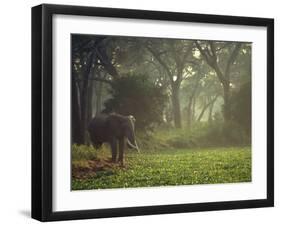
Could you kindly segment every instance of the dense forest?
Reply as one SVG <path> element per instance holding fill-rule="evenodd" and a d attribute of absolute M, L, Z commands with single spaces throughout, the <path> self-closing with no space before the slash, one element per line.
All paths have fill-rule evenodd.
<path fill-rule="evenodd" d="M 154 130 L 159 126 L 191 129 L 201 122 L 212 124 L 216 123 L 225 125 L 235 130 L 238 126 L 246 136 L 250 136 L 251 110 L 251 43 L 245 43 L 215 41 L 187 40 L 148 38 L 77 35 L 72 35 L 72 119 L 73 143 L 86 144 L 86 127 L 92 117 L 101 112 L 116 112 L 126 115 L 134 115 L 137 120 L 136 125 L 138 131 Z"/>
<path fill-rule="evenodd" d="M 160 38 L 128 37 L 88 35 L 72 34 L 71 42 L 72 54 L 72 143 L 76 145 L 74 149 L 82 145 L 89 145 L 90 143 L 87 127 L 92 118 L 101 113 L 108 114 L 113 112 L 123 115 L 133 115 L 136 120 L 135 124 L 136 138 L 142 151 L 157 151 L 167 149 L 173 149 L 217 147 L 246 147 L 251 145 L 251 43 L 223 41 L 195 40 L 187 40 Z"/>

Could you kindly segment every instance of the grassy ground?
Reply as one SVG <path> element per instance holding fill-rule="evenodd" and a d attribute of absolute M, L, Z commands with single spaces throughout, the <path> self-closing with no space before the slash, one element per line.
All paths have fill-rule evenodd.
<path fill-rule="evenodd" d="M 106 150 L 97 153 L 98 157 L 94 154 L 91 155 L 85 146 L 79 154 L 80 158 L 75 157 L 72 162 L 72 190 L 78 190 L 108 188 L 143 187 L 153 186 L 174 185 L 209 184 L 220 183 L 251 182 L 251 152 L 250 147 L 238 148 L 216 148 L 194 149 L 171 149 L 155 152 L 143 152 L 140 154 L 132 151 L 126 153 L 125 162 L 125 167 L 122 168 L 116 164 L 112 164 L 107 161 L 110 153 Z M 83 158 L 84 151 L 86 157 Z"/>

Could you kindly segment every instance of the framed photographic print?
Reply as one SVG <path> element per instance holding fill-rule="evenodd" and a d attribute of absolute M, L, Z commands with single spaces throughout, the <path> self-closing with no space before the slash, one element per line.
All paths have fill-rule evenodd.
<path fill-rule="evenodd" d="M 41 221 L 46 221 L 127 216 L 262 207 L 274 206 L 274 89 L 274 19 L 152 11 L 43 4 L 32 8 L 32 217 Z"/>

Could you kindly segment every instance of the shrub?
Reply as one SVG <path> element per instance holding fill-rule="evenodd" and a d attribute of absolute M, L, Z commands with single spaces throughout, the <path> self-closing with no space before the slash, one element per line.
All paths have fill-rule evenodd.
<path fill-rule="evenodd" d="M 203 137 L 199 137 L 199 141 L 205 146 L 238 146 L 249 145 L 250 143 L 250 139 L 243 128 L 237 123 L 233 121 L 228 121 L 230 122 L 219 122 L 213 123 L 207 127 L 205 133 L 201 136 Z"/>
<path fill-rule="evenodd" d="M 231 99 L 231 112 L 233 120 L 238 123 L 241 127 L 246 133 L 249 137 L 251 134 L 251 84 L 252 83 L 248 82 L 244 84 L 243 84 L 238 92 L 234 93 Z"/>
<path fill-rule="evenodd" d="M 114 112 L 124 115 L 133 115 L 136 119 L 136 128 L 143 130 L 151 130 L 155 126 L 159 124 L 163 121 L 163 113 L 165 105 L 168 99 L 164 89 L 149 79 L 149 76 L 143 75 L 132 75 L 128 74 L 126 76 L 113 81 L 110 91 L 112 98 L 111 98 L 105 102 L 105 113 Z"/>
<path fill-rule="evenodd" d="M 93 160 L 97 158 L 97 150 L 92 147 L 93 146 L 81 145 L 73 144 L 72 147 L 72 161 L 85 160 Z"/>
<path fill-rule="evenodd" d="M 193 148 L 216 147 L 241 146 L 250 145 L 251 141 L 250 137 L 246 133 L 244 129 L 237 123 L 231 121 L 227 123 L 219 122 L 216 121 L 211 123 L 205 122 L 195 124 L 191 130 L 186 128 L 180 129 L 175 129 L 177 128 L 167 130 L 163 129 L 157 129 L 152 133 L 146 135 L 141 133 L 137 135 L 139 145 L 142 150 L 153 150 L 170 149 Z"/>

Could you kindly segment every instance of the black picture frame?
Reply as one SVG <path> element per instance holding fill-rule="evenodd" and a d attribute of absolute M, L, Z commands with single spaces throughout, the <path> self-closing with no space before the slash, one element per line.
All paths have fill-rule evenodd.
<path fill-rule="evenodd" d="M 266 207 L 274 206 L 274 19 L 230 16 L 209 15 L 169 12 L 122 9 L 58 5 L 43 4 L 32 8 L 32 218 L 42 221 L 48 221 L 113 217 L 173 213 L 203 211 Z M 188 22 L 252 26 L 267 27 L 267 198 L 265 199 L 217 202 L 185 204 L 175 204 L 155 206 L 149 206 L 122 208 L 96 209 L 90 210 L 79 210 L 56 212 L 52 211 L 52 135 L 52 123 L 53 99 L 52 89 L 53 85 L 52 72 L 52 19 L 55 14 L 105 17 L 118 18 L 139 19 Z"/>

